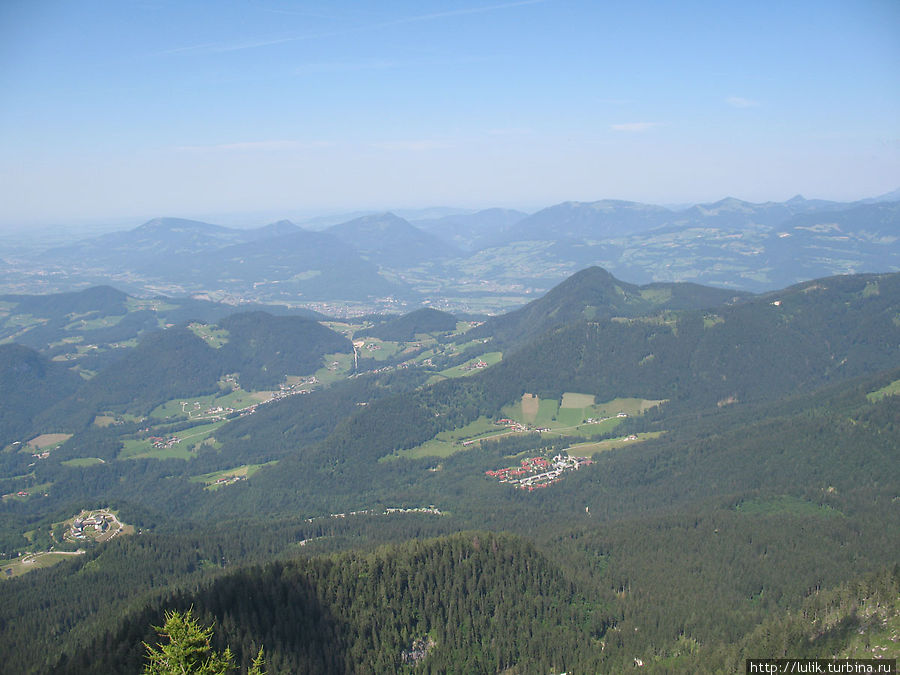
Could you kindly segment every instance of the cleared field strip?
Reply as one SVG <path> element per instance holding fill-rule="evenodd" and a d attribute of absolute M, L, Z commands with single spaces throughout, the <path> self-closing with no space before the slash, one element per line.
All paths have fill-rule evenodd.
<path fill-rule="evenodd" d="M 473 422 L 463 427 L 439 433 L 435 438 L 419 446 L 410 449 L 398 451 L 395 455 L 388 456 L 389 458 L 400 457 L 410 458 L 437 457 L 445 457 L 470 447 L 475 448 L 477 441 L 509 435 L 510 431 L 499 427 L 486 417 L 481 417 Z"/>
<path fill-rule="evenodd" d="M 453 378 L 466 376 L 474 374 L 487 367 L 494 365 L 502 360 L 502 352 L 496 351 L 486 353 L 469 360 L 462 364 L 439 372 L 438 374 L 446 378 Z"/>
<path fill-rule="evenodd" d="M 589 456 L 602 452 L 612 450 L 655 438 L 661 436 L 663 432 L 646 432 L 637 434 L 632 437 L 624 437 L 594 442 L 575 444 L 569 448 L 569 454 Z"/>
<path fill-rule="evenodd" d="M 233 481 L 228 479 L 235 479 L 248 478 L 258 471 L 262 467 L 276 464 L 277 460 L 262 464 L 250 464 L 191 477 L 189 481 L 204 483 L 208 489 L 215 489 Z"/>
<path fill-rule="evenodd" d="M 71 438 L 73 434 L 59 433 L 48 433 L 46 434 L 42 434 L 28 441 L 27 445 L 40 450 L 59 445 Z"/>
<path fill-rule="evenodd" d="M 81 467 L 91 466 L 105 463 L 104 459 L 93 457 L 81 457 L 62 461 L 61 463 L 66 466 Z"/>
<path fill-rule="evenodd" d="M 155 447 L 150 439 L 139 439 L 125 440 L 123 449 L 119 454 L 118 459 L 131 459 L 144 458 L 165 459 L 170 458 L 189 459 L 193 457 L 193 451 L 217 429 L 226 423 L 225 419 L 209 424 L 201 425 L 184 430 L 164 439 L 168 440 L 174 438 L 179 439 L 166 447 Z"/>
<path fill-rule="evenodd" d="M 895 380 L 888 385 L 867 395 L 867 399 L 871 402 L 877 402 L 888 396 L 900 395 L 900 380 Z"/>

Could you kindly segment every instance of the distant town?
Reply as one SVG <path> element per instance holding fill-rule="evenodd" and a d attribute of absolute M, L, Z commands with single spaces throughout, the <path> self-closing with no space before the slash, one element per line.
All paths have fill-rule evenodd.
<path fill-rule="evenodd" d="M 486 475 L 496 479 L 501 483 L 511 484 L 517 488 L 530 491 L 537 489 L 546 488 L 562 479 L 564 473 L 578 470 L 582 467 L 594 463 L 591 459 L 583 457 L 571 457 L 566 454 L 560 453 L 549 459 L 542 457 L 534 457 L 521 460 L 520 466 L 514 466 L 485 472 Z"/>

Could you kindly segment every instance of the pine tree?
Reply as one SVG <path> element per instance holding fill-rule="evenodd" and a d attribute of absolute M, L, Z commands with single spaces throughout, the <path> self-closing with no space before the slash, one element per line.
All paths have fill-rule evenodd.
<path fill-rule="evenodd" d="M 162 638 L 168 638 L 168 644 L 160 644 L 155 648 L 145 643 L 149 663 L 145 666 L 144 675 L 223 675 L 233 668 L 233 656 L 228 647 L 223 654 L 219 654 L 212 649 L 210 642 L 213 631 L 211 626 L 204 628 L 193 618 L 190 609 L 183 613 L 176 611 L 166 612 L 164 626 L 155 628 Z M 256 673 L 261 673 L 262 650 L 253 665 Z"/>

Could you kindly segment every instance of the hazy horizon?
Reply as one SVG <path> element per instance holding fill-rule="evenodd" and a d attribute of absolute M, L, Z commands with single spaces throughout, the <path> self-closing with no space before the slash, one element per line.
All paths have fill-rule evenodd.
<path fill-rule="evenodd" d="M 151 0 L 137 4 L 38 3 L 13 0 L 0 6 L 0 83 L 7 98 L 0 110 L 0 228 L 130 226 L 161 215 L 237 224 L 236 219 L 254 216 L 258 225 L 273 219 L 368 211 L 419 209 L 437 205 L 474 210 L 495 206 L 533 211 L 559 202 L 616 199 L 661 204 L 705 203 L 731 196 L 751 202 L 783 201 L 799 193 L 810 199 L 853 201 L 891 192 L 900 182 L 900 5 L 890 1 L 763 3 L 741 6 L 702 2 L 604 5 L 556 0 L 433 3 L 391 2 L 370 6 L 264 0 L 216 4 Z"/>

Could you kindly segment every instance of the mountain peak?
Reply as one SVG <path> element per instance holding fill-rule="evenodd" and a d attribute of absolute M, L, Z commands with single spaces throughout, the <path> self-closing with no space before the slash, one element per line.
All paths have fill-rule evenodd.
<path fill-rule="evenodd" d="M 398 216 L 391 212 L 382 212 L 384 213 L 372 214 L 367 215 L 333 226 L 327 229 L 336 234 L 362 231 L 371 232 L 394 230 L 401 228 L 415 228 L 408 221 Z"/>
<path fill-rule="evenodd" d="M 292 234 L 301 229 L 300 227 L 291 221 L 286 219 L 283 219 L 261 227 L 256 230 L 256 232 L 274 236 L 285 234 Z"/>
<path fill-rule="evenodd" d="M 200 221 L 170 217 L 159 217 L 150 220 L 136 228 L 135 231 L 150 232 L 168 232 L 191 231 L 216 232 L 223 232 L 228 231 L 228 228 Z"/>

